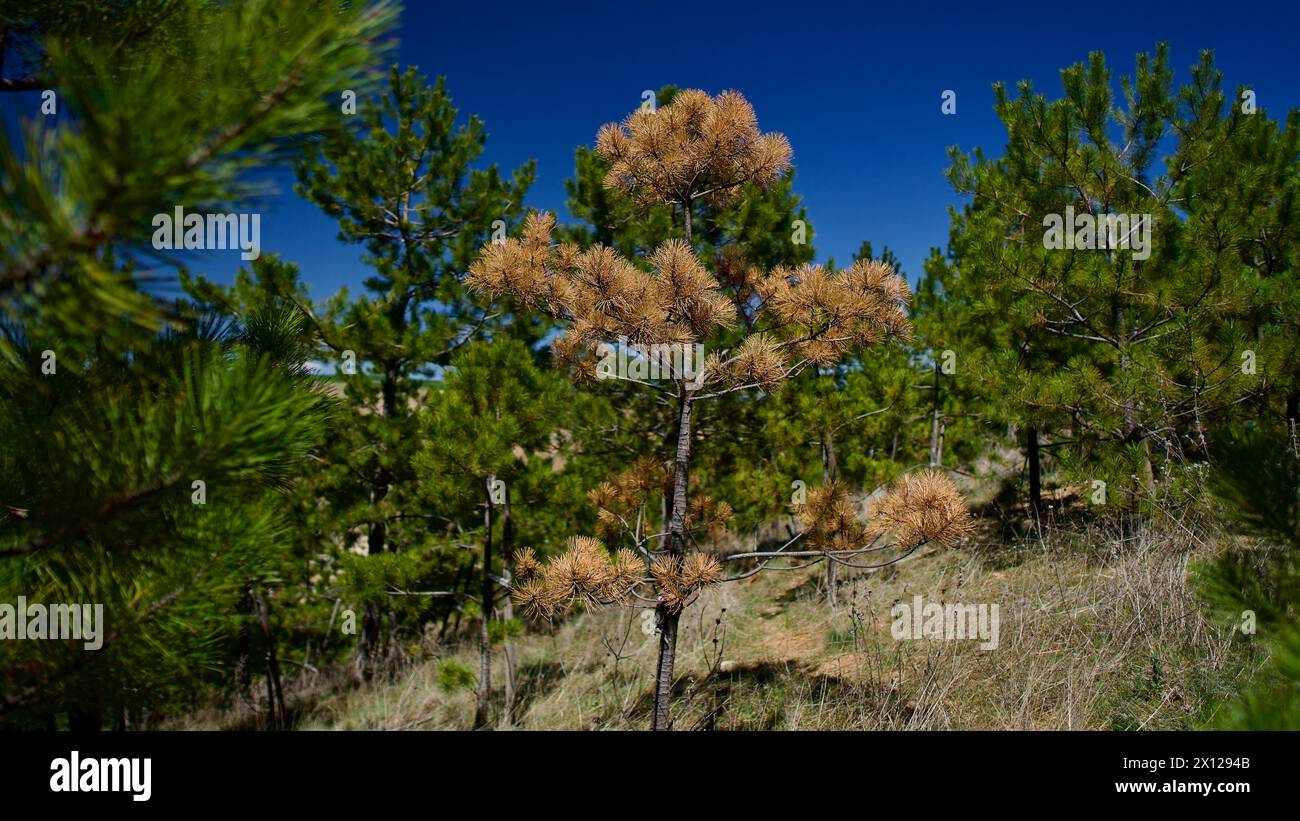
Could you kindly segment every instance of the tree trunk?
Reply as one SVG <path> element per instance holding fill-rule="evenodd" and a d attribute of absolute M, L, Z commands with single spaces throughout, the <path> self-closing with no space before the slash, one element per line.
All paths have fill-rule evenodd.
<path fill-rule="evenodd" d="M 265 590 L 259 590 L 256 599 L 258 620 L 266 642 L 265 654 L 268 697 L 268 708 L 271 714 L 271 726 L 276 729 L 287 729 L 286 716 L 282 686 L 282 677 L 277 654 L 275 640 L 270 621 L 270 607 Z"/>
<path fill-rule="evenodd" d="M 447 636 L 449 627 L 454 636 L 455 629 L 452 625 L 453 615 L 456 620 L 456 627 L 459 623 L 459 615 L 463 609 L 464 592 L 467 588 L 467 577 L 472 575 L 472 562 L 459 566 L 456 572 L 455 580 L 451 589 L 456 595 L 451 599 L 451 603 L 444 615 L 438 636 L 439 643 Z"/>
<path fill-rule="evenodd" d="M 374 661 L 377 656 L 381 630 L 382 616 L 381 607 L 376 603 L 368 602 L 364 604 L 361 635 L 357 653 L 356 668 L 356 677 L 358 681 L 368 681 L 372 678 L 375 671 Z"/>
<path fill-rule="evenodd" d="M 1298 427 L 1300 427 L 1300 393 L 1292 392 L 1287 395 L 1286 404 L 1286 410 L 1288 433 L 1294 457 L 1300 460 L 1300 442 L 1298 442 Z"/>
<path fill-rule="evenodd" d="M 823 486 L 836 480 L 837 469 L 833 438 L 833 431 L 828 428 L 822 432 L 821 445 L 823 476 Z M 836 574 L 836 562 L 827 557 L 826 578 L 828 602 L 833 614 L 835 613 L 837 605 Z"/>
<path fill-rule="evenodd" d="M 390 419 L 397 415 L 397 385 L 399 374 L 395 366 L 387 366 L 381 386 L 382 405 L 381 414 L 385 419 Z M 372 554 L 385 552 L 388 548 L 387 541 L 387 528 L 386 521 L 372 522 L 368 530 L 368 553 Z M 381 466 L 377 469 L 371 495 L 371 505 L 377 505 L 385 499 L 390 491 L 393 478 L 388 469 Z"/>
<path fill-rule="evenodd" d="M 462 602 L 466 600 L 473 582 L 473 574 L 472 561 L 467 565 L 467 571 L 458 592 L 457 599 Z M 463 605 L 455 608 L 455 617 L 451 629 L 451 633 L 454 638 L 459 632 L 459 628 L 465 609 Z"/>
<path fill-rule="evenodd" d="M 1030 510 L 1035 522 L 1039 519 L 1042 506 L 1040 466 L 1040 453 L 1037 427 L 1027 427 L 1027 457 L 1029 480 L 1029 494 Z"/>
<path fill-rule="evenodd" d="M 492 515 L 493 511 L 492 492 L 495 482 L 495 477 L 488 477 L 487 482 L 487 493 L 484 510 L 484 539 L 481 605 L 480 646 L 480 671 L 478 680 L 477 703 L 473 729 L 482 729 L 488 725 L 488 705 L 490 690 L 490 675 L 491 655 L 489 622 L 491 617 L 494 594 L 491 573 L 492 551 Z"/>
<path fill-rule="evenodd" d="M 503 577 L 508 585 L 512 582 L 513 528 L 509 495 L 510 491 L 508 485 L 504 490 L 502 518 L 503 539 L 502 544 L 503 566 Z M 503 642 L 503 651 L 505 662 L 505 705 L 502 726 L 507 728 L 512 725 L 515 696 L 515 683 L 512 647 L 507 634 Z M 513 619 L 513 607 L 511 595 L 506 594 L 503 603 L 503 616 L 508 626 Z"/>
<path fill-rule="evenodd" d="M 941 467 L 943 463 L 946 433 L 946 417 L 941 415 L 938 434 L 937 447 L 937 466 Z"/>
<path fill-rule="evenodd" d="M 388 607 L 387 614 L 386 657 L 386 663 L 389 670 L 395 670 L 399 657 L 398 626 L 398 616 L 396 610 Z"/>
<path fill-rule="evenodd" d="M 685 550 L 684 520 L 686 514 L 688 477 L 691 443 L 691 395 L 683 381 L 679 382 L 680 401 L 674 469 L 672 502 L 668 507 L 669 555 L 680 566 Z M 670 729 L 670 706 L 679 616 L 679 612 L 671 612 L 662 600 L 656 607 L 657 623 L 660 629 L 660 642 L 651 730 L 662 731 Z M 693 253 L 692 200 L 685 196 L 682 203 L 685 241 Z"/>
<path fill-rule="evenodd" d="M 822 441 L 823 484 L 836 481 L 838 477 L 837 455 L 835 450 L 833 430 L 828 429 L 823 432 Z"/>
<path fill-rule="evenodd" d="M 691 394 L 682 383 L 681 390 L 680 409 L 674 472 L 673 497 L 669 527 L 669 555 L 679 566 L 685 551 L 684 523 L 687 506 L 687 491 L 691 444 Z M 651 730 L 670 730 L 670 706 L 679 616 L 679 612 L 671 611 L 662 600 L 656 608 L 658 624 L 660 628 L 660 642 Z"/>
<path fill-rule="evenodd" d="M 930 443 L 929 464 L 931 468 L 941 467 L 942 461 L 940 431 L 941 422 L 940 371 L 937 362 L 934 369 L 934 377 L 931 438 Z"/>
<path fill-rule="evenodd" d="M 234 670 L 234 682 L 236 692 L 243 702 L 251 707 L 254 703 L 251 691 L 252 677 L 250 672 L 251 646 L 250 624 L 248 618 L 255 610 L 253 602 L 253 587 L 251 583 L 246 585 L 237 607 L 237 612 L 241 617 L 236 639 L 236 662 Z"/>
<path fill-rule="evenodd" d="M 361 678 L 368 680 L 373 676 L 383 620 L 382 606 L 377 603 L 366 603 L 361 638 L 359 643 L 357 668 Z M 396 415 L 398 371 L 395 365 L 386 364 L 381 388 L 382 404 L 380 414 L 385 418 L 391 418 Z M 387 538 L 387 525 L 384 520 L 370 522 L 367 533 L 367 552 L 371 556 L 388 550 Z M 392 477 L 389 471 L 381 466 L 376 471 L 370 495 L 371 506 L 379 505 L 391 491 Z"/>

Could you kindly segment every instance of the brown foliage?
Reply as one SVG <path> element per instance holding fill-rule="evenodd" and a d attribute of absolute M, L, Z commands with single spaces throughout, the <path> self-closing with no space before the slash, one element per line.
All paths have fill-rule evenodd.
<path fill-rule="evenodd" d="M 812 549 L 828 551 L 849 551 L 862 548 L 880 535 L 893 532 L 902 548 L 911 548 L 927 542 L 950 546 L 971 533 L 973 526 L 966 502 L 946 475 L 931 470 L 901 476 L 870 508 L 871 527 L 866 527 L 858 521 L 857 509 L 846 490 L 834 482 L 809 490 L 805 503 L 794 508 L 807 535 L 807 543 Z"/>
<path fill-rule="evenodd" d="M 897 535 L 902 545 L 909 547 L 932 541 L 948 548 L 973 531 L 973 524 L 966 502 L 949 477 L 936 471 L 922 471 L 901 476 L 883 497 L 876 501 L 870 508 L 873 533 L 891 531 Z"/>
<path fill-rule="evenodd" d="M 746 182 L 767 186 L 789 167 L 792 149 L 782 133 L 760 133 L 752 105 L 738 92 L 726 91 L 714 98 L 701 90 L 681 90 L 670 103 L 653 110 L 637 110 L 621 124 L 608 123 L 598 131 L 597 152 L 610 163 L 605 185 L 635 198 L 643 206 L 659 202 L 682 203 L 704 197 L 719 205 L 733 198 L 739 186 Z"/>
<path fill-rule="evenodd" d="M 554 215 L 533 213 L 529 215 L 523 236 L 485 245 L 478 259 L 470 267 L 468 286 L 495 299 L 507 295 L 569 322 L 568 331 L 552 347 L 558 359 L 591 372 L 595 364 L 581 359 L 598 345 L 625 338 L 632 345 L 695 344 L 717 329 L 732 326 L 736 317 L 735 306 L 689 248 L 681 240 L 668 240 L 650 258 L 651 272 L 641 270 L 612 249 L 597 246 L 581 252 L 572 244 L 550 245 Z"/>
<path fill-rule="evenodd" d="M 530 547 L 525 547 L 515 553 L 513 557 L 513 563 L 515 574 L 519 579 L 529 579 L 541 571 L 541 564 L 537 558 L 534 550 Z"/>
<path fill-rule="evenodd" d="M 576 601 L 586 601 L 595 604 L 611 604 L 625 602 L 631 588 L 641 580 L 645 564 L 631 550 L 620 550 L 611 556 L 600 540 L 579 536 L 569 538 L 565 551 L 527 575 L 520 573 L 524 581 L 513 586 L 512 594 L 515 601 L 532 617 L 550 617 L 560 614 Z M 522 551 L 515 556 L 516 567 L 521 567 L 528 563 Z"/>
<path fill-rule="evenodd" d="M 657 557 L 651 564 L 650 573 L 655 582 L 659 596 L 670 612 L 680 612 L 688 603 L 693 594 L 704 587 L 722 582 L 722 564 L 711 554 L 695 552 L 688 555 L 680 562 L 668 555 Z"/>
<path fill-rule="evenodd" d="M 495 299 L 508 295 L 569 322 L 568 331 L 552 345 L 558 360 L 575 366 L 587 377 L 595 376 L 595 364 L 589 355 L 600 345 L 623 339 L 633 345 L 696 344 L 705 340 L 714 330 L 733 326 L 738 310 L 695 254 L 681 240 L 668 240 L 649 259 L 653 270 L 643 271 L 611 249 L 597 246 L 583 252 L 569 244 L 551 245 L 554 215 L 530 214 L 522 236 L 487 245 L 469 270 L 468 285 Z M 853 349 L 877 343 L 889 336 L 907 338 L 910 329 L 903 308 L 910 294 L 907 284 L 883 261 L 857 261 L 851 269 L 833 271 L 813 264 L 794 269 L 779 268 L 767 277 L 753 275 L 770 331 L 750 334 L 728 358 L 712 353 L 704 369 L 710 382 L 757 386 L 770 393 L 803 362 L 819 365 L 835 362 Z"/>
<path fill-rule="evenodd" d="M 872 260 L 859 260 L 849 269 L 829 270 L 819 265 L 806 264 L 796 269 L 778 268 L 758 284 L 757 291 L 764 300 L 764 309 L 777 327 L 792 335 L 798 356 L 816 365 L 832 364 L 852 350 L 876 344 L 890 336 L 905 339 L 910 336 L 910 328 L 903 307 L 911 295 L 907 282 L 894 273 L 889 263 Z"/>
<path fill-rule="evenodd" d="M 808 490 L 804 504 L 795 506 L 794 511 L 807 535 L 806 540 L 811 549 L 831 551 L 846 551 L 860 548 L 866 540 L 866 529 L 858 520 L 857 511 L 847 491 L 839 483 L 833 482 Z"/>
<path fill-rule="evenodd" d="M 692 494 L 688 503 L 685 525 L 687 530 L 703 529 L 710 539 L 720 539 L 726 531 L 726 527 L 734 518 L 733 510 L 727 502 L 701 494 Z"/>

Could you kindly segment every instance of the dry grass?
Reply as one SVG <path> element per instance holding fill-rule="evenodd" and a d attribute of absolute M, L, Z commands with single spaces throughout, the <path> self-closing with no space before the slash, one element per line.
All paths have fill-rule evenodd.
<path fill-rule="evenodd" d="M 1208 535 L 1152 524 L 1136 539 L 1095 527 L 1051 529 L 1013 542 L 980 541 L 872 573 L 841 574 L 837 612 L 827 606 L 821 568 L 771 572 L 708 590 L 682 615 L 674 725 L 680 729 L 1162 729 L 1194 727 L 1206 720 L 1217 701 L 1232 696 L 1259 659 L 1205 617 L 1188 585 L 1189 562 L 1214 550 Z M 581 613 L 548 630 L 532 631 L 513 642 L 518 694 L 513 726 L 530 729 L 640 729 L 647 726 L 657 639 L 643 633 L 640 610 L 616 609 Z M 477 651 L 469 638 L 461 645 L 427 648 L 431 656 L 387 682 L 354 691 L 323 682 L 303 693 L 298 727 L 317 729 L 465 729 L 472 724 L 474 705 L 470 689 L 445 686 L 447 664 L 474 669 Z M 892 605 L 917 595 L 929 601 L 999 604 L 1001 629 L 998 649 L 981 651 L 977 641 L 895 640 L 890 632 Z M 239 726 L 238 714 L 193 715 L 184 726 Z M 503 704 L 504 664 L 499 651 L 493 675 L 496 705 Z"/>

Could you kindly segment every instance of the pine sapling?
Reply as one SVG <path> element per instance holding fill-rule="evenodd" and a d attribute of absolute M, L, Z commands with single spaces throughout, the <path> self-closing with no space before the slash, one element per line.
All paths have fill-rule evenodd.
<path fill-rule="evenodd" d="M 832 364 L 855 350 L 909 334 L 904 310 L 910 289 L 885 261 L 861 260 L 841 271 L 810 264 L 764 272 L 752 267 L 743 274 L 748 303 L 737 305 L 692 248 L 692 204 L 705 198 L 724 201 L 746 182 L 767 186 L 789 166 L 790 148 L 783 135 L 760 133 L 752 107 L 740 94 L 682 91 L 666 106 L 634 113 L 621 125 L 608 125 L 600 130 L 596 149 L 611 163 L 605 184 L 646 205 L 665 202 L 680 209 L 685 240 L 669 239 L 637 264 L 609 248 L 553 243 L 554 216 L 531 213 L 520 237 L 486 245 L 470 269 L 468 285 L 494 299 L 509 298 L 554 317 L 565 331 L 552 345 L 556 358 L 584 381 L 612 376 L 635 380 L 674 405 L 678 420 L 673 451 L 663 465 L 643 464 L 592 492 L 605 528 L 617 532 L 625 545 L 612 552 L 595 537 L 574 536 L 563 553 L 543 565 L 529 550 L 515 556 L 514 600 L 532 615 L 555 616 L 579 601 L 592 605 L 654 606 L 660 640 L 651 728 L 668 730 L 679 615 L 708 586 L 753 575 L 775 560 L 807 559 L 859 566 L 854 557 L 894 550 L 896 562 L 928 543 L 951 545 L 970 529 L 967 509 L 949 480 L 936 472 L 906 477 L 876 505 L 872 529 L 858 523 L 846 490 L 832 483 L 814 492 L 798 512 L 805 529 L 778 550 L 726 554 L 700 549 L 693 537 L 717 533 L 731 516 L 727 505 L 692 490 L 689 474 L 696 435 L 692 427 L 693 405 L 737 392 L 769 394 L 806 368 Z M 610 373 L 605 360 L 617 348 L 618 355 L 645 356 L 646 351 L 681 350 L 682 355 L 655 359 L 667 378 L 659 381 Z M 645 500 L 662 478 L 668 499 L 662 532 L 650 533 Z M 747 319 L 738 343 L 712 350 L 713 343 L 735 329 L 742 310 Z M 728 576 L 723 568 L 734 561 L 746 569 Z M 706 354 L 700 368 L 691 367 L 700 345 Z M 788 550 L 800 538 L 809 542 L 807 550 Z"/>

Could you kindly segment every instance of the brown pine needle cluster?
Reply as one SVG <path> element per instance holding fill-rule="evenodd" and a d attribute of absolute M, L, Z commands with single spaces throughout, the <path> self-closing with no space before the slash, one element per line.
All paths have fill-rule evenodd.
<path fill-rule="evenodd" d="M 645 206 L 660 202 L 685 203 L 704 197 L 719 205 L 734 197 L 739 186 L 748 181 L 766 187 L 790 166 L 791 147 L 782 133 L 760 133 L 753 108 L 740 92 L 727 91 L 715 97 L 699 90 L 689 89 L 678 92 L 669 103 L 654 110 L 637 110 L 621 124 L 608 123 L 598 131 L 596 150 L 610 165 L 604 185 L 630 195 Z"/>
<path fill-rule="evenodd" d="M 734 512 L 727 502 L 714 499 L 706 495 L 693 494 L 689 501 L 684 524 L 687 530 L 702 528 L 710 539 L 718 540 L 725 534 L 727 525 L 734 519 Z"/>
<path fill-rule="evenodd" d="M 870 509 L 871 528 L 865 527 L 859 522 L 856 507 L 846 490 L 834 482 L 809 490 L 805 502 L 793 508 L 803 528 L 810 548 L 825 551 L 849 551 L 863 549 L 875 538 L 884 533 L 892 533 L 898 538 L 900 546 L 909 549 L 924 543 L 935 543 L 949 547 L 973 531 L 973 523 L 965 501 L 949 478 L 940 472 L 926 471 L 902 476 Z"/>
<path fill-rule="evenodd" d="M 722 582 L 722 566 L 718 559 L 709 554 L 696 552 L 688 555 L 679 563 L 670 556 L 660 556 L 652 562 L 650 572 L 655 582 L 659 597 L 670 612 L 680 612 L 689 602 L 691 596 L 700 589 Z"/>
<path fill-rule="evenodd" d="M 525 579 L 533 576 L 540 572 L 542 566 L 535 553 L 531 547 L 525 547 L 515 553 L 512 559 L 515 574 L 518 578 Z"/>
<path fill-rule="evenodd" d="M 867 529 L 859 522 L 857 509 L 847 491 L 839 483 L 833 482 L 808 490 L 803 504 L 794 506 L 794 512 L 799 519 L 805 533 L 808 546 L 812 549 L 826 551 L 848 551 L 862 548 L 867 540 Z"/>
<path fill-rule="evenodd" d="M 973 523 L 966 502 L 948 476 L 934 470 L 902 475 L 887 492 L 870 507 L 873 533 L 892 531 L 899 539 L 902 546 L 910 548 L 930 541 L 948 547 L 973 532 Z"/>
<path fill-rule="evenodd" d="M 624 339 L 631 345 L 695 344 L 717 329 L 732 326 L 736 317 L 736 308 L 698 258 L 681 240 L 667 240 L 649 259 L 653 270 L 645 272 L 611 249 L 599 246 L 581 252 L 574 244 L 551 245 L 554 215 L 531 213 L 521 237 L 487 244 L 470 268 L 467 284 L 495 299 L 506 295 L 570 323 L 567 332 L 553 344 L 557 358 L 594 376 L 595 363 L 581 355 L 593 352 L 597 345 Z"/>
<path fill-rule="evenodd" d="M 780 341 L 770 334 L 758 333 L 746 337 L 723 369 L 719 362 L 711 370 L 706 363 L 706 373 L 724 373 L 734 384 L 755 385 L 768 393 L 773 393 L 789 375 L 789 368 Z"/>
<path fill-rule="evenodd" d="M 668 482 L 671 471 L 665 464 L 649 456 L 642 456 L 626 470 L 599 484 L 588 493 L 588 498 L 597 511 L 599 530 L 603 536 L 634 529 L 638 508 L 646 503 L 651 493 L 662 490 Z"/>
<path fill-rule="evenodd" d="M 512 587 L 512 599 L 531 617 L 553 617 L 561 614 L 578 601 L 601 605 L 623 603 L 628 599 L 631 589 L 642 580 L 645 564 L 633 551 L 621 549 L 611 556 L 603 544 L 596 539 L 578 536 L 569 538 L 565 551 L 545 564 L 537 562 L 531 551 L 517 553 L 514 558 L 518 580 Z"/>
<path fill-rule="evenodd" d="M 771 394 L 804 362 L 818 366 L 832 364 L 852 350 L 876 344 L 888 337 L 910 338 L 910 325 L 903 308 L 911 295 L 908 285 L 886 262 L 858 260 L 851 269 L 830 270 L 818 265 L 805 265 L 793 270 L 782 267 L 765 276 L 752 267 L 745 272 L 744 287 L 753 289 L 762 301 L 760 312 L 769 318 L 772 331 L 749 334 L 729 358 L 711 354 L 704 369 L 714 382 L 723 381 L 736 385 L 753 385 Z"/>
<path fill-rule="evenodd" d="M 650 255 L 648 272 L 608 247 L 596 246 L 584 251 L 571 243 L 552 244 L 554 215 L 532 213 L 520 237 L 487 244 L 469 270 L 468 286 L 495 299 L 507 296 L 568 322 L 567 332 L 552 344 L 556 357 L 586 378 L 595 378 L 598 346 L 624 340 L 632 346 L 691 345 L 703 342 L 715 331 L 735 325 L 737 305 L 685 241 L 668 240 Z M 885 262 L 864 260 L 843 271 L 807 264 L 794 269 L 781 267 L 767 275 L 732 259 L 727 281 L 746 302 L 756 292 L 773 332 L 749 334 L 736 350 L 722 354 L 710 352 L 705 365 L 705 381 L 755 386 L 770 393 L 803 364 L 824 365 L 840 360 L 848 351 L 877 343 L 888 336 L 909 337 L 909 325 L 903 309 L 911 291 Z M 768 184 L 789 166 L 790 149 L 783 135 L 759 133 L 752 107 L 738 93 L 728 92 L 713 98 L 701 91 L 683 91 L 659 110 L 634 112 L 623 125 L 606 125 L 598 135 L 598 150 L 612 164 L 606 184 L 648 201 L 688 202 L 699 196 L 728 197 L 745 181 Z"/>
<path fill-rule="evenodd" d="M 792 337 L 794 351 L 786 352 L 785 358 L 797 357 L 818 365 L 832 364 L 851 350 L 875 344 L 890 336 L 906 339 L 910 336 L 910 326 L 903 308 L 910 296 L 910 287 L 887 263 L 873 260 L 859 260 L 849 269 L 829 270 L 820 265 L 806 264 L 796 269 L 779 267 L 757 285 L 757 290 L 764 303 L 763 310 Z"/>

